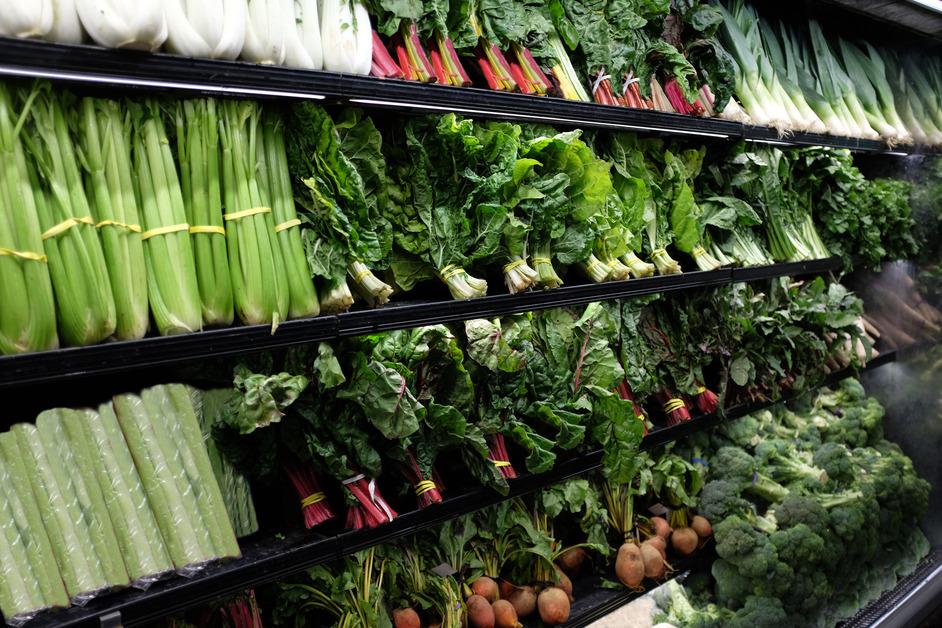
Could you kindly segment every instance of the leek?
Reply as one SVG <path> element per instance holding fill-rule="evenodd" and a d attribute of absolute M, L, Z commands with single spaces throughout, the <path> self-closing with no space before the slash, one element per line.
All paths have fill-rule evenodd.
<path fill-rule="evenodd" d="M 52 349 L 57 347 L 55 303 L 47 262 L 43 247 L 39 218 L 24 147 L 19 136 L 21 128 L 16 122 L 12 94 L 5 85 L 0 85 L 0 211 L 0 304 L 0 355 Z"/>
<path fill-rule="evenodd" d="M 146 333 L 149 325 L 147 293 L 147 275 L 141 238 L 141 223 L 134 191 L 129 139 L 130 124 L 126 114 L 116 101 L 84 98 L 76 118 L 81 144 L 82 163 L 88 174 L 88 185 L 93 201 L 93 216 L 100 233 L 116 308 L 116 337 L 121 340 L 142 338 Z"/>
<path fill-rule="evenodd" d="M 288 4 L 292 0 L 251 0 L 248 4 L 246 23 L 245 39 L 241 54 L 242 58 L 248 61 L 261 64 L 278 65 L 284 63 L 286 56 L 286 25 Z"/>
<path fill-rule="evenodd" d="M 183 56 L 218 59 L 236 59 L 242 51 L 246 35 L 247 7 L 245 0 L 164 0 L 164 9 L 168 26 L 167 49 L 172 52 Z"/>
<path fill-rule="evenodd" d="M 69 345 L 84 345 L 96 343 L 112 335 L 116 327 L 116 310 L 105 258 L 85 192 L 76 152 L 66 119 L 63 94 L 54 92 L 48 84 L 33 89 L 27 100 L 36 98 L 29 110 L 33 124 L 27 133 L 32 137 L 28 143 L 38 171 L 32 173 L 37 207 L 43 232 L 44 245 L 56 298 L 59 328 L 62 340 Z M 40 188 L 39 173 L 44 183 Z"/>
<path fill-rule="evenodd" d="M 241 320 L 247 324 L 271 323 L 273 330 L 288 314 L 290 298 L 284 262 L 272 216 L 272 208 L 264 204 L 256 176 L 257 162 L 256 142 L 262 141 L 259 132 L 260 107 L 257 103 L 245 101 L 226 101 L 221 104 L 221 122 L 223 193 L 231 276 L 235 308 Z"/>
<path fill-rule="evenodd" d="M 282 120 L 273 114 L 267 114 L 261 124 L 262 141 L 257 142 L 258 154 L 259 183 L 266 201 L 271 207 L 277 240 L 284 259 L 284 268 L 289 294 L 288 317 L 295 318 L 317 316 L 321 311 L 301 237 L 300 222 L 297 216 L 288 166 Z"/>
<path fill-rule="evenodd" d="M 162 336 L 200 330 L 202 321 L 200 295 L 181 188 L 158 106 L 155 102 L 131 106 L 133 124 L 133 152 L 137 174 L 139 198 L 143 223 L 143 234 L 149 300 L 156 325 Z"/>
<path fill-rule="evenodd" d="M 0 35 L 11 37 L 28 38 L 36 37 L 41 38 L 48 34 L 53 25 L 54 15 L 52 0 L 19 0 L 4 3 L 0 12 Z"/>
<path fill-rule="evenodd" d="M 193 249 L 204 324 L 209 326 L 228 325 L 233 321 L 233 300 L 222 209 L 219 129 L 216 100 L 211 99 L 180 102 L 176 109 L 176 120 L 178 159 L 180 165 L 182 189 Z"/>
<path fill-rule="evenodd" d="M 116 2 L 112 0 L 75 0 L 75 5 L 82 24 L 92 39 L 98 44 L 106 47 L 153 51 L 157 50 L 167 38 L 168 30 L 162 0 L 140 0 L 136 2 Z"/>

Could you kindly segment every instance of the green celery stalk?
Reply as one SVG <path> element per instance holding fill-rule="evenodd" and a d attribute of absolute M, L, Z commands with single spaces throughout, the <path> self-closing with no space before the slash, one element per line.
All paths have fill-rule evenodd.
<path fill-rule="evenodd" d="M 37 502 L 44 510 L 44 525 L 52 546 L 66 590 L 73 601 L 85 599 L 109 587 L 100 562 L 95 554 L 91 535 L 83 516 L 71 481 L 62 485 L 53 469 L 59 463 L 49 461 L 53 454 L 45 449 L 38 430 L 33 424 L 16 424 L 12 429 Z"/>
<path fill-rule="evenodd" d="M 52 471 L 61 486 L 72 486 L 81 515 L 92 539 L 92 550 L 102 565 L 103 573 L 109 584 L 116 587 L 129 585 L 130 579 L 121 556 L 116 533 L 104 501 L 101 489 L 88 462 L 87 455 L 81 452 L 82 444 L 68 438 L 64 423 L 72 417 L 80 418 L 85 411 L 66 409 L 56 409 L 42 412 L 36 419 L 36 427 L 48 456 L 52 455 L 57 462 L 52 465 Z"/>
<path fill-rule="evenodd" d="M 182 192 L 158 106 L 154 103 L 147 103 L 143 106 L 133 105 L 131 109 L 134 122 L 133 147 L 140 204 L 145 231 L 143 235 L 149 299 L 154 319 L 161 334 L 167 335 L 197 331 L 202 328 L 202 315 L 199 289 Z M 148 237 L 148 232 L 165 228 L 174 231 Z"/>
<path fill-rule="evenodd" d="M 79 170 L 79 162 L 65 114 L 65 107 L 71 105 L 60 92 L 53 92 L 49 85 L 34 87 L 27 100 L 36 97 L 29 109 L 32 123 L 25 136 L 37 170 L 32 177 L 41 227 L 45 230 L 43 238 L 56 300 L 60 332 L 63 342 L 70 345 L 94 344 L 111 336 L 116 329 L 116 310 L 107 266 Z"/>
<path fill-rule="evenodd" d="M 270 323 L 274 328 L 287 317 L 289 308 L 289 293 L 284 262 L 275 232 L 271 208 L 264 205 L 256 176 L 257 164 L 256 144 L 258 140 L 259 104 L 247 101 L 226 101 L 221 104 L 221 120 L 223 193 L 230 266 L 235 308 L 241 320 L 247 324 L 259 324 Z"/>
<path fill-rule="evenodd" d="M 126 394 L 117 396 L 113 400 L 116 417 L 133 458 L 168 551 L 177 569 L 182 569 L 205 562 L 212 558 L 212 543 L 205 526 L 200 518 L 191 490 L 186 481 L 166 435 L 166 417 L 149 415 L 151 410 L 139 396 Z"/>
<path fill-rule="evenodd" d="M 8 478 L 4 464 L 0 461 L 0 609 L 8 621 L 31 614 L 47 606 L 32 566 L 27 550 L 27 542 L 22 535 L 22 522 L 8 496 L 9 485 L 5 482 Z"/>
<path fill-rule="evenodd" d="M 258 522 L 249 484 L 245 477 L 236 470 L 220 452 L 212 436 L 212 428 L 219 413 L 236 394 L 233 389 L 219 389 L 202 392 L 202 411 L 198 415 L 200 426 L 212 468 L 222 493 L 224 502 L 237 538 L 248 536 L 258 531 Z"/>
<path fill-rule="evenodd" d="M 212 99 L 187 100 L 177 105 L 175 115 L 177 151 L 181 172 L 181 183 L 188 221 L 190 225 L 204 324 L 212 326 L 229 325 L 233 320 L 233 300 L 226 241 L 223 223 L 221 188 L 219 127 L 216 101 Z"/>
<path fill-rule="evenodd" d="M 122 553 L 130 575 L 136 581 L 143 578 L 160 575 L 173 569 L 173 563 L 168 553 L 154 514 L 111 404 L 107 403 L 100 406 L 97 416 L 87 412 L 77 420 L 68 421 L 65 426 L 70 433 L 86 440 L 87 451 L 97 451 L 98 455 L 92 457 L 96 474 L 103 491 L 106 505 L 114 523 Z"/>
<path fill-rule="evenodd" d="M 52 284 L 41 238 L 41 229 L 24 149 L 19 136 L 20 127 L 16 122 L 12 94 L 7 86 L 0 84 L 0 184 L 0 304 L 0 354 L 10 354 L 53 349 L 58 346 L 55 307 Z"/>
<path fill-rule="evenodd" d="M 69 597 L 62 580 L 50 540 L 43 523 L 44 519 L 34 497 L 24 462 L 17 444 L 16 436 L 11 432 L 0 433 L 0 461 L 4 463 L 5 475 L 0 480 L 0 484 L 7 492 L 7 498 L 14 507 L 14 511 L 21 507 L 25 520 L 20 529 L 28 532 L 26 539 L 26 548 L 31 568 L 36 576 L 46 606 L 64 608 L 69 606 Z"/>
<path fill-rule="evenodd" d="M 87 173 L 88 188 L 91 194 L 94 218 L 100 234 L 116 306 L 116 337 L 123 340 L 142 338 L 148 330 L 149 320 L 147 293 L 147 278 L 138 207 L 134 192 L 129 139 L 130 125 L 126 114 L 118 102 L 111 100 L 84 98 L 73 120 L 80 138 L 82 163 Z"/>
<path fill-rule="evenodd" d="M 270 112 L 263 117 L 261 124 L 262 142 L 257 142 L 258 152 L 258 181 L 263 198 L 271 207 L 279 246 L 284 258 L 285 275 L 289 291 L 289 302 L 288 315 L 292 318 L 314 317 L 320 313 L 320 306 L 301 238 L 300 223 L 294 225 L 297 218 L 286 153 L 283 121 Z"/>
<path fill-rule="evenodd" d="M 227 513 L 222 496 L 208 457 L 196 414 L 202 410 L 194 408 L 194 401 L 201 401 L 199 392 L 179 384 L 171 384 L 151 388 L 143 391 L 141 396 L 153 417 L 155 411 L 167 419 L 166 433 L 176 450 L 178 463 L 186 475 L 195 497 L 200 515 L 209 532 L 215 557 L 240 557 L 240 550 Z"/>

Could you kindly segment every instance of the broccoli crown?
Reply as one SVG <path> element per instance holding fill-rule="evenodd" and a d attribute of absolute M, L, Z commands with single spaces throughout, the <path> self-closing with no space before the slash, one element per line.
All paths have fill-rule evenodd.
<path fill-rule="evenodd" d="M 759 433 L 760 424 L 756 417 L 751 415 L 747 415 L 737 420 L 724 423 L 717 431 L 723 436 L 735 445 L 744 449 L 748 449 L 756 446 L 760 440 Z"/>
<path fill-rule="evenodd" d="M 779 560 L 792 566 L 796 571 L 804 567 L 810 568 L 820 560 L 825 548 L 823 539 L 804 523 L 800 523 L 791 527 L 775 531 L 770 537 L 771 542 L 775 546 Z"/>
<path fill-rule="evenodd" d="M 773 597 L 761 597 L 755 596 L 748 599 L 742 609 L 740 609 L 726 625 L 729 628 L 778 628 L 789 624 L 787 615 L 782 606 L 781 600 Z"/>
<path fill-rule="evenodd" d="M 714 561 L 711 568 L 711 573 L 716 583 L 715 591 L 718 603 L 732 609 L 740 608 L 753 593 L 752 581 L 742 576 L 736 566 L 721 558 Z"/>
<path fill-rule="evenodd" d="M 824 436 L 825 442 L 836 442 L 845 444 L 851 447 L 863 447 L 874 444 L 882 438 L 882 422 L 884 414 L 884 408 L 874 399 L 869 399 L 862 403 L 842 408 L 831 422 Z"/>
<path fill-rule="evenodd" d="M 850 486 L 856 481 L 855 470 L 851 453 L 843 443 L 829 442 L 823 444 L 813 453 L 813 461 L 814 465 L 824 470 L 827 475 L 830 484 L 834 486 Z"/>
<path fill-rule="evenodd" d="M 814 498 L 793 493 L 787 496 L 783 501 L 775 506 L 774 512 L 775 518 L 780 528 L 789 528 L 803 523 L 812 531 L 820 535 L 827 530 L 830 522 L 827 510 Z"/>
<path fill-rule="evenodd" d="M 757 531 L 745 520 L 733 514 L 713 528 L 716 541 L 717 554 L 737 567 L 741 575 L 747 578 L 761 578 L 766 576 L 777 561 L 777 555 L 774 547 L 770 542 L 767 536 Z"/>
<path fill-rule="evenodd" d="M 810 490 L 820 487 L 828 479 L 825 471 L 811 464 L 811 455 L 798 450 L 795 445 L 780 438 L 771 438 L 765 440 L 755 448 L 755 459 L 760 465 L 774 480 L 790 484 L 798 483 L 807 485 Z"/>
<path fill-rule="evenodd" d="M 749 453 L 738 447 L 726 446 L 719 449 L 711 462 L 711 472 L 716 479 L 724 479 L 736 484 L 768 502 L 774 503 L 784 498 L 789 493 L 786 488 L 759 471 L 756 461 Z"/>

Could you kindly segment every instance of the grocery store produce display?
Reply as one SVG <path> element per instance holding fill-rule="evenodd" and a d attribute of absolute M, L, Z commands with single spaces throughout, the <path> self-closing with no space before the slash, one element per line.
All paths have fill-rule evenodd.
<path fill-rule="evenodd" d="M 420 628 L 586 626 L 635 599 L 643 604 L 604 625 L 675 626 L 858 626 L 880 615 L 918 626 L 942 588 L 935 419 L 939 405 L 939 160 L 929 154 L 942 139 L 938 50 L 834 6 L 783 7 L 740 0 L 542 0 L 538 1 L 298 0 L 113 3 L 85 0 L 0 1 L 0 381 L 6 397 L 0 436 L 0 610 L 9 626 L 143 625 L 254 628 L 269 625 Z"/>

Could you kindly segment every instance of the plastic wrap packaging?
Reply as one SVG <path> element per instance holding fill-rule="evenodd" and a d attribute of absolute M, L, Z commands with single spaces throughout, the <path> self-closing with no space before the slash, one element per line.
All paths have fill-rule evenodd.
<path fill-rule="evenodd" d="M 0 609 L 9 624 L 19 626 L 33 617 L 37 612 L 48 608 L 69 606 L 69 599 L 61 579 L 55 559 L 27 478 L 20 462 L 15 437 L 9 433 L 0 435 Z"/>
<path fill-rule="evenodd" d="M 239 555 L 238 546 L 211 469 L 188 390 L 182 386 L 161 386 L 144 391 L 141 395 L 120 395 L 113 399 L 116 417 L 130 451 L 168 552 L 177 571 L 184 575 L 195 573 L 205 563 L 216 558 Z"/>
<path fill-rule="evenodd" d="M 106 506 L 100 486 L 92 474 L 86 474 L 79 462 L 80 458 L 84 461 L 82 454 L 68 438 L 65 423 L 71 420 L 81 420 L 87 415 L 95 416 L 95 412 L 84 410 L 56 409 L 41 413 L 35 421 L 48 458 L 53 465 L 52 469 L 62 487 L 71 482 L 81 514 L 89 531 L 93 545 L 92 551 L 97 555 L 107 582 L 115 588 L 130 585 L 130 579 L 123 560 L 116 533 Z"/>
<path fill-rule="evenodd" d="M 72 478 L 67 475 L 53 451 L 47 451 L 39 430 L 33 424 L 18 424 L 11 429 L 16 438 L 17 446 L 49 539 L 63 583 L 72 602 L 82 606 L 96 595 L 111 588 L 113 584 L 106 578 L 104 569 L 95 551 L 91 532 L 76 493 Z"/>
<path fill-rule="evenodd" d="M 231 389 L 218 389 L 202 392 L 202 411 L 198 414 L 204 441 L 213 471 L 222 494 L 223 500 L 236 536 L 240 538 L 256 533 L 259 527 L 248 481 L 224 458 L 212 438 L 212 428 L 221 412 L 230 400 L 236 397 L 237 393 Z"/>
<path fill-rule="evenodd" d="M 173 570 L 173 565 L 168 554 L 130 453 L 110 404 L 103 404 L 97 413 L 90 411 L 71 412 L 65 419 L 64 424 L 67 441 L 86 485 L 96 484 L 100 489 L 105 509 L 111 521 L 123 561 L 133 586 L 144 589 L 165 574 Z"/>
<path fill-rule="evenodd" d="M 225 558 L 239 557 L 241 553 L 214 473 L 208 455 L 197 415 L 202 412 L 202 392 L 180 384 L 169 384 L 145 390 L 140 394 L 152 416 L 173 416 L 177 423 L 168 425 L 168 434 L 177 453 L 177 460 L 185 471 L 197 501 L 199 514 L 211 537 L 214 557 Z"/>

